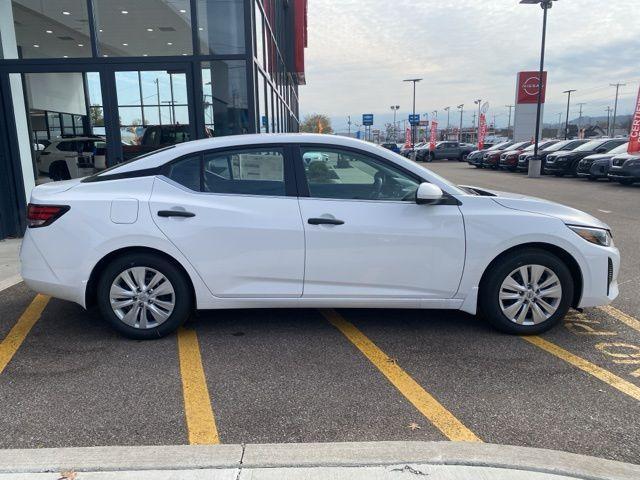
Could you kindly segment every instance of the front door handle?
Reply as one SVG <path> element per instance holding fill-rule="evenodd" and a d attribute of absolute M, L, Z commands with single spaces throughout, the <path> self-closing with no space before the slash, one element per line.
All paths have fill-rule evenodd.
<path fill-rule="evenodd" d="M 333 218 L 324 218 L 320 217 L 322 218 L 310 218 L 308 219 L 308 223 L 312 225 L 320 225 L 324 224 L 329 225 L 343 225 L 345 222 L 341 220 Z"/>
<path fill-rule="evenodd" d="M 195 216 L 195 213 L 179 210 L 161 210 L 156 213 L 160 217 L 175 217 L 190 218 Z"/>

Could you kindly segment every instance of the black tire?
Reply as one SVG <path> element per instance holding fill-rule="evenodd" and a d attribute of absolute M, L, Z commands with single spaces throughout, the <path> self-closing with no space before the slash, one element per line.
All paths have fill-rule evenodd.
<path fill-rule="evenodd" d="M 458 161 L 462 162 L 467 161 L 467 157 L 470 154 L 462 152 L 460 156 L 458 160 Z"/>
<path fill-rule="evenodd" d="M 425 160 L 429 163 L 433 162 L 434 161 L 435 155 L 433 153 L 429 153 L 427 159 Z"/>
<path fill-rule="evenodd" d="M 559 178 L 564 176 L 564 174 L 562 173 L 554 173 L 554 177 L 555 176 Z"/>
<path fill-rule="evenodd" d="M 187 320 L 192 312 L 193 302 L 189 279 L 177 266 L 159 255 L 148 253 L 130 253 L 117 258 L 110 263 L 102 273 L 98 282 L 96 295 L 99 308 L 104 319 L 114 328 L 123 335 L 131 339 L 142 340 L 158 339 L 174 332 Z M 172 312 L 166 320 L 153 328 L 143 329 L 130 326 L 120 320 L 111 307 L 110 296 L 111 285 L 119 274 L 133 267 L 146 267 L 156 270 L 166 277 L 173 287 L 175 304 Z"/>
<path fill-rule="evenodd" d="M 487 273 L 480 288 L 480 315 L 497 329 L 505 333 L 521 335 L 532 335 L 541 333 L 553 327 L 563 319 L 571 305 L 574 293 L 574 282 L 570 271 L 566 264 L 556 256 L 544 250 L 529 248 L 508 254 L 495 263 Z M 540 265 L 549 269 L 557 276 L 562 288 L 562 295 L 556 310 L 548 319 L 536 324 L 524 325 L 516 323 L 505 316 L 500 305 L 499 294 L 503 282 L 515 269 L 526 265 Z"/>
<path fill-rule="evenodd" d="M 587 181 L 592 181 L 592 182 L 597 180 L 596 178 L 592 176 L 587 176 L 589 177 L 585 177 L 589 180 Z"/>
<path fill-rule="evenodd" d="M 621 179 L 617 181 L 622 185 L 627 186 L 628 186 L 632 185 L 633 181 L 629 179 Z"/>

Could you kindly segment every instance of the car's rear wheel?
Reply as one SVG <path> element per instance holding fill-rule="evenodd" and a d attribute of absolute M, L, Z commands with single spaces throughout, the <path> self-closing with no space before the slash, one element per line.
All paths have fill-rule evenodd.
<path fill-rule="evenodd" d="M 111 262 L 103 272 L 98 283 L 97 292 L 97 302 L 103 316 L 117 331 L 130 338 L 142 340 L 160 338 L 175 331 L 190 316 L 193 302 L 188 280 L 183 272 L 171 262 L 158 255 L 146 253 L 124 255 Z"/>
<path fill-rule="evenodd" d="M 544 332 L 559 323 L 566 314 L 573 298 L 574 286 L 572 275 L 565 263 L 556 256 L 546 251 L 537 249 L 527 249 L 509 254 L 501 259 L 487 273 L 480 290 L 480 308 L 483 316 L 496 328 L 509 334 L 536 334 Z"/>
<path fill-rule="evenodd" d="M 468 153 L 461 153 L 461 154 L 458 160 L 461 162 L 467 161 Z"/>

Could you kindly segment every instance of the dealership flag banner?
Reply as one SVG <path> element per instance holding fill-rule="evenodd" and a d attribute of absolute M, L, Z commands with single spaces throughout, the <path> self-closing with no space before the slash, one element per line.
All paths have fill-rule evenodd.
<path fill-rule="evenodd" d="M 430 135 L 430 147 L 429 145 L 430 150 L 435 150 L 437 137 L 437 128 L 438 124 L 435 120 L 431 122 Z"/>
<path fill-rule="evenodd" d="M 409 128 L 407 128 L 405 134 L 405 148 L 411 148 L 411 129 Z"/>
<path fill-rule="evenodd" d="M 481 113 L 480 118 L 478 134 L 478 150 L 483 150 L 487 131 L 486 115 L 483 113 Z"/>
<path fill-rule="evenodd" d="M 631 128 L 629 144 L 628 149 L 628 153 L 632 154 L 635 153 L 640 153 L 640 90 L 639 90 L 635 108 L 635 113 L 632 121 Z"/>

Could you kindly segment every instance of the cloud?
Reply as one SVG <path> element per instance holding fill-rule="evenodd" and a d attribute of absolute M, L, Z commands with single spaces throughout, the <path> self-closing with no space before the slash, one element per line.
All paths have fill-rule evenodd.
<path fill-rule="evenodd" d="M 357 118 L 363 113 L 375 112 L 383 123 L 392 118 L 389 105 L 401 104 L 401 119 L 410 111 L 411 87 L 401 81 L 415 74 L 425 79 L 418 86 L 418 112 L 426 112 L 463 103 L 473 107 L 473 99 L 480 98 L 490 101 L 499 124 L 507 122 L 506 105 L 514 102 L 516 72 L 525 69 L 534 70 L 538 68 L 542 13 L 539 7 L 519 4 L 517 0 L 366 0 L 309 0 L 309 47 L 307 51 L 307 85 L 301 88 L 301 113 L 323 112 L 345 123 L 347 115 Z M 548 104 L 546 110 L 547 121 L 555 121 L 565 98 L 561 91 L 571 88 L 578 89 L 576 101 L 598 100 L 593 106 L 585 105 L 585 114 L 602 115 L 601 107 L 614 92 L 607 84 L 619 81 L 628 83 L 618 110 L 629 114 L 640 79 L 640 64 L 637 60 L 640 43 L 637 27 L 640 22 L 640 9 L 636 8 L 636 0 L 618 0 L 604 4 L 601 0 L 557 1 L 549 13 L 547 63 L 549 73 Z M 472 108 L 468 107 L 464 123 L 470 123 Z"/>

